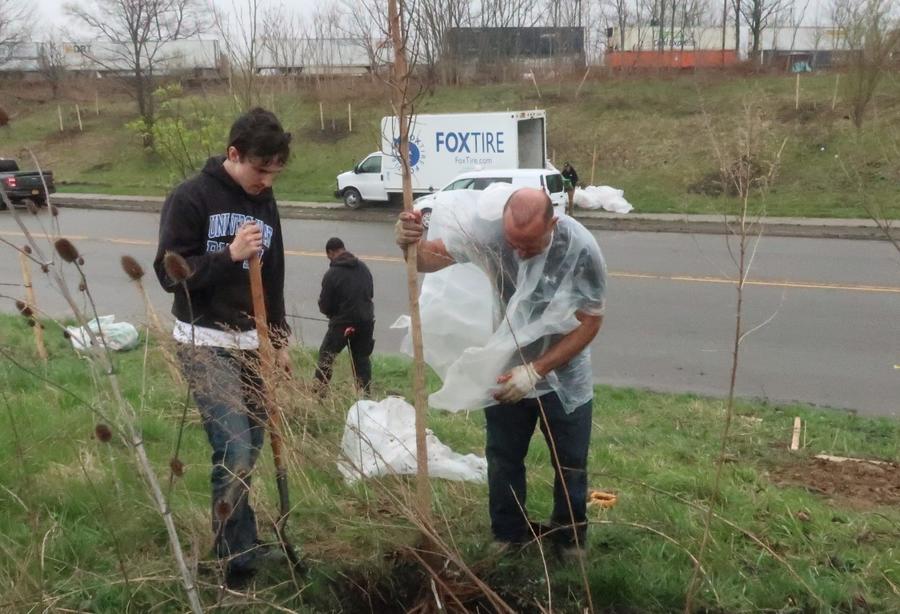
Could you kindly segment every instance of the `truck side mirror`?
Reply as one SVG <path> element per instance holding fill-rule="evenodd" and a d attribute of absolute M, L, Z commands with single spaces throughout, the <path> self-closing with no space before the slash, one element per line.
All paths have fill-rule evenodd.
<path fill-rule="evenodd" d="M 359 174 L 360 170 L 360 164 L 358 163 L 354 165 L 353 169 L 353 173 L 355 174 Z"/>

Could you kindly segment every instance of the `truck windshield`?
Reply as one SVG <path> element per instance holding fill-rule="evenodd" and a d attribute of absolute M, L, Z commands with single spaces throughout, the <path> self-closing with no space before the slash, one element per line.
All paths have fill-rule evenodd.
<path fill-rule="evenodd" d="M 492 177 L 490 178 L 479 178 L 475 180 L 473 188 L 477 190 L 484 190 L 489 185 L 496 183 L 512 183 L 512 177 Z"/>
<path fill-rule="evenodd" d="M 564 192 L 562 176 L 559 174 L 551 174 L 546 176 L 547 188 L 550 193 Z"/>
<path fill-rule="evenodd" d="M 361 163 L 359 167 L 359 172 L 364 173 L 379 173 L 381 170 L 381 164 L 382 160 L 381 156 L 373 156 L 368 158 Z"/>
<path fill-rule="evenodd" d="M 463 178 L 455 181 L 446 186 L 443 190 L 454 190 L 471 189 L 475 180 L 471 178 Z"/>

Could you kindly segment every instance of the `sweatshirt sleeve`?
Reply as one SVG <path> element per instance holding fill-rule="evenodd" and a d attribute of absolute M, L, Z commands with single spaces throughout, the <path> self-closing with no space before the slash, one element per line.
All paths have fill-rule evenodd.
<path fill-rule="evenodd" d="M 335 296 L 333 275 L 331 273 L 331 268 L 325 274 L 322 279 L 321 289 L 318 304 L 319 309 L 322 314 L 329 318 L 333 317 L 336 311 L 334 303 Z"/>
<path fill-rule="evenodd" d="M 177 292 L 181 286 L 169 278 L 165 271 L 163 262 L 166 252 L 171 251 L 184 257 L 192 272 L 186 283 L 189 290 L 198 290 L 207 288 L 221 282 L 234 272 L 238 265 L 232 261 L 227 249 L 207 253 L 205 212 L 201 204 L 193 199 L 183 184 L 170 194 L 165 201 L 161 215 L 158 249 L 154 262 L 154 269 L 161 285 L 168 292 Z"/>
<path fill-rule="evenodd" d="M 285 268 L 284 246 L 280 218 L 276 207 L 274 222 L 274 230 L 272 242 L 264 257 L 263 275 L 266 292 L 266 299 L 267 315 L 272 343 L 275 348 L 279 349 L 287 346 L 290 340 L 291 330 L 287 322 L 284 296 Z"/>

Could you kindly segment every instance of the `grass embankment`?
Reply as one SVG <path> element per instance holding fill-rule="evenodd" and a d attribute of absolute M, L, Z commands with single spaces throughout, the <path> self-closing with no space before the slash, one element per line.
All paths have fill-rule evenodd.
<path fill-rule="evenodd" d="M 76 396 L 114 414 L 101 376 L 95 385 L 84 360 L 75 355 L 56 328 L 46 324 L 52 359 L 46 367 L 34 364 L 30 329 L 21 318 L 0 317 L 0 347 L 69 393 L 16 368 L 0 355 L 0 420 L 0 611 L 60 610 L 176 612 L 186 610 L 161 522 L 148 500 L 129 452 L 117 438 L 103 444 L 92 435 L 97 419 Z M 781 407 L 739 403 L 719 497 L 697 606 L 713 612 L 783 611 L 896 612 L 900 607 L 900 513 L 896 466 L 883 465 L 847 482 L 840 467 L 820 469 L 810 458 L 816 452 L 898 461 L 899 424 L 799 406 Z M 702 533 L 702 508 L 712 502 L 712 475 L 723 417 L 722 400 L 597 387 L 590 461 L 590 486 L 618 493 L 619 505 L 607 511 L 593 510 L 586 575 L 597 611 L 680 612 Z M 347 357 L 341 357 L 336 395 L 321 404 L 298 388 L 287 394 L 293 511 L 288 528 L 312 562 L 312 574 L 296 588 L 286 570 L 259 579 L 253 598 L 229 597 L 245 611 L 274 611 L 272 604 L 297 611 L 406 611 L 419 604 L 434 605 L 430 585 L 407 551 L 418 535 L 399 502 L 409 500 L 413 482 L 392 478 L 345 486 L 335 467 L 346 410 L 349 406 Z M 548 557 L 549 589 L 538 547 L 499 560 L 490 549 L 485 485 L 434 481 L 436 530 L 453 545 L 472 570 L 518 611 L 537 611 L 538 604 L 562 612 L 581 612 L 587 602 L 579 567 Z M 127 396 L 139 410 L 147 448 L 165 484 L 184 402 L 184 390 L 170 380 L 157 348 L 152 350 L 145 379 L 141 349 L 115 357 Z M 209 450 L 194 410 L 190 408 L 181 455 L 187 473 L 175 481 L 172 505 L 189 558 L 206 558 L 210 548 L 208 472 Z M 483 453 L 483 415 L 476 411 L 466 414 L 430 413 L 434 434 L 457 451 Z M 539 439 L 529 452 L 529 509 L 534 518 L 547 518 L 551 506 L 549 454 Z M 375 396 L 410 393 L 407 361 L 382 356 L 375 361 Z M 268 451 L 253 481 L 260 525 L 272 520 L 277 499 Z M 806 419 L 806 448 L 796 454 L 785 451 L 794 415 Z M 452 564 L 444 574 L 470 609 L 477 605 L 477 592 L 462 588 L 465 578 Z M 301 351 L 294 355 L 299 379 L 310 379 L 314 356 Z M 218 603 L 215 576 L 201 576 L 206 607 Z"/>
<path fill-rule="evenodd" d="M 621 187 L 638 212 L 718 213 L 730 206 L 729 198 L 717 194 L 720 163 L 714 152 L 715 133 L 736 125 L 747 102 L 758 106 L 767 130 L 767 146 L 763 148 L 761 162 L 770 161 L 782 140 L 787 139 L 777 178 L 766 200 L 769 216 L 867 217 L 862 203 L 879 208 L 889 217 L 900 217 L 895 197 L 900 179 L 897 145 L 900 140 L 900 80 L 886 79 L 875 98 L 862 131 L 857 133 L 849 119 L 849 105 L 840 95 L 833 110 L 834 74 L 802 75 L 799 109 L 795 109 L 795 78 L 787 75 L 745 76 L 711 73 L 692 75 L 622 77 L 588 81 L 576 100 L 577 82 L 543 83 L 540 98 L 531 82 L 439 88 L 419 101 L 416 112 L 456 112 L 543 108 L 548 111 L 548 150 L 560 166 L 565 159 L 573 162 L 585 184 L 591 180 L 591 161 L 596 147 L 597 160 L 593 183 Z M 134 118 L 133 104 L 122 98 L 109 97 L 101 103 L 101 116 L 83 108 L 84 133 L 78 132 L 72 102 L 65 103 L 67 132 L 59 133 L 56 104 L 45 100 L 31 101 L 22 95 L 11 127 L 4 137 L 4 156 L 16 155 L 20 147 L 33 147 L 55 172 L 62 191 L 162 195 L 179 179 L 155 154 L 146 152 L 125 124 Z M 295 136 L 292 162 L 279 181 L 278 192 L 282 199 L 332 201 L 336 175 L 380 146 L 379 118 L 389 113 L 389 94 L 367 80 L 333 82 L 324 93 L 308 85 L 287 93 L 279 84 L 262 95 L 263 105 L 273 106 Z M 236 111 L 232 100 L 222 93 L 192 93 L 217 120 L 221 142 Z M 325 131 L 320 130 L 319 99 L 324 99 Z M 353 107 L 353 132 L 348 132 L 347 103 Z"/>

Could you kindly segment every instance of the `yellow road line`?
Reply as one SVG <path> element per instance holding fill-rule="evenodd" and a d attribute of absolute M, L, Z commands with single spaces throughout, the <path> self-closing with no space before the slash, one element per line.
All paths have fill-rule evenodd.
<path fill-rule="evenodd" d="M 874 293 L 900 294 L 900 287 L 862 284 L 846 284 L 781 280 L 747 280 L 744 285 L 767 287 L 776 287 L 800 289 L 831 290 Z M 735 281 L 724 277 L 658 274 L 620 271 L 609 271 L 609 277 L 627 279 L 642 279 L 693 283 L 726 284 L 735 285 Z M 91 241 L 115 244 L 152 247 L 157 245 L 156 241 L 137 239 L 88 237 L 79 235 L 66 235 L 71 241 Z M 403 259 L 398 256 L 370 255 L 360 255 L 361 260 L 368 261 L 394 263 L 402 263 Z M 285 250 L 285 255 L 301 257 L 326 258 L 323 251 Z M 0 231 L 0 236 L 13 237 L 23 237 L 24 233 L 12 231 Z"/>

